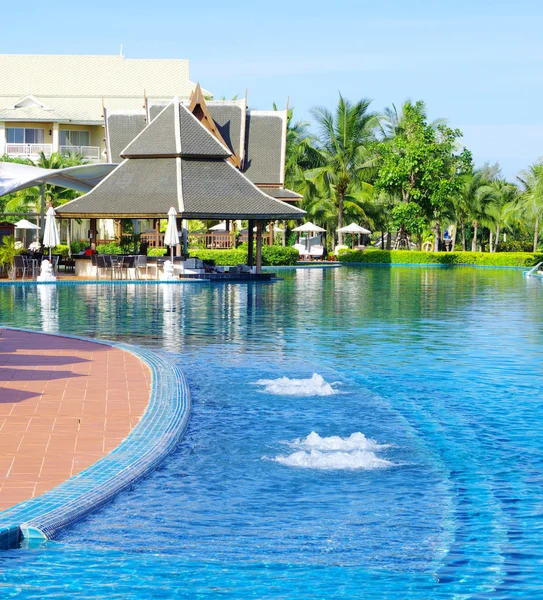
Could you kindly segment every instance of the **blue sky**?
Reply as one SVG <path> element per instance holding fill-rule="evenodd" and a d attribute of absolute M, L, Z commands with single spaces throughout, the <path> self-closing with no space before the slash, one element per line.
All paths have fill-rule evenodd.
<path fill-rule="evenodd" d="M 121 42 L 126 58 L 189 58 L 192 78 L 219 97 L 245 93 L 248 87 L 250 106 L 263 109 L 284 104 L 289 96 L 297 119 L 311 120 L 310 109 L 317 104 L 333 109 L 340 91 L 348 99 L 372 98 L 375 111 L 408 98 L 425 100 L 431 118 L 441 117 L 464 132 L 464 143 L 473 153 L 476 164 L 499 161 L 506 176 L 511 177 L 543 154 L 543 3 L 532 1 L 511 2 L 479 0 L 445 3 L 390 0 L 386 2 L 312 0 L 240 3 L 212 1 L 203 2 L 119 0 L 113 3 L 55 1 L 53 17 L 50 4 L 32 0 L 2 7 L 3 22 L 17 25 L 3 28 L 0 53 L 118 54 Z"/>

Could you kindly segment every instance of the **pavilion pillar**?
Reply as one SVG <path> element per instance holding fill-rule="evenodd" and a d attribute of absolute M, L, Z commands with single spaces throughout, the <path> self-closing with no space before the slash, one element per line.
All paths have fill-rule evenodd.
<path fill-rule="evenodd" d="M 188 255 L 188 221 L 184 218 L 182 221 L 182 236 L 183 250 L 183 254 L 186 258 Z"/>
<path fill-rule="evenodd" d="M 91 218 L 90 221 L 89 240 L 91 249 L 94 250 L 96 249 L 97 227 L 97 219 L 95 218 Z"/>
<path fill-rule="evenodd" d="M 43 239 L 45 222 L 45 185 L 43 182 L 40 186 L 41 205 L 40 214 L 40 225 L 41 229 L 40 234 L 41 239 Z"/>
<path fill-rule="evenodd" d="M 262 221 L 257 221 L 256 250 L 256 273 L 261 273 L 262 267 Z"/>
<path fill-rule="evenodd" d="M 254 262 L 254 250 L 253 246 L 254 240 L 253 230 L 254 226 L 254 221 L 249 219 L 248 224 L 248 266 L 253 268 Z"/>

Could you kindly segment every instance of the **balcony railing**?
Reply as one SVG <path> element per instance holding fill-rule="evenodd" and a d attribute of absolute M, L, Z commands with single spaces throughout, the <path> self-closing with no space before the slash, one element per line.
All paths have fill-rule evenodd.
<path fill-rule="evenodd" d="M 79 154 L 86 158 L 91 160 L 96 161 L 100 160 L 100 148 L 92 146 L 78 146 L 66 145 L 64 146 L 60 146 L 60 151 L 62 154 L 66 154 L 70 153 L 75 154 Z"/>
<path fill-rule="evenodd" d="M 50 156 L 52 153 L 52 144 L 28 144 L 24 143 L 16 144 L 7 143 L 4 151 L 10 156 L 25 157 L 38 157 L 43 152 L 46 156 Z"/>

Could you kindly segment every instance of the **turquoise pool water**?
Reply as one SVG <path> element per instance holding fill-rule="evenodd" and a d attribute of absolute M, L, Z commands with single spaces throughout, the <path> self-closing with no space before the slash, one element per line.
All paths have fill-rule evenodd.
<path fill-rule="evenodd" d="M 543 598 L 543 453 L 541 393 L 543 373 L 543 286 L 540 280 L 524 280 L 518 270 L 356 267 L 335 270 L 295 270 L 282 273 L 286 280 L 269 285 L 83 286 L 0 288 L 0 323 L 124 341 L 170 354 L 182 366 L 192 390 L 193 412 L 187 436 L 176 454 L 147 479 L 46 546 L 0 553 L 0 597 L 29 598 L 352 598 Z"/>

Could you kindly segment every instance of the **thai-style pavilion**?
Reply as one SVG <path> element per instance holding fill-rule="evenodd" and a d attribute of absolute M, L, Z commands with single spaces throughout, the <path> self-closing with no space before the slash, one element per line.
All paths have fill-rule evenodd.
<path fill-rule="evenodd" d="M 282 200 L 299 200 L 299 195 L 283 188 L 286 133 L 286 111 L 245 111 L 245 102 L 230 102 L 207 105 L 198 86 L 187 105 L 175 98 L 165 106 L 147 103 L 143 114 L 104 112 L 107 150 L 110 162 L 122 162 L 88 193 L 57 208 L 57 215 L 62 218 L 90 219 L 91 235 L 95 240 L 96 219 L 163 219 L 172 205 L 181 219 L 224 220 L 244 219 L 249 221 L 249 242 L 256 224 L 258 268 L 263 223 L 280 219 L 302 219 L 304 211 Z"/>

